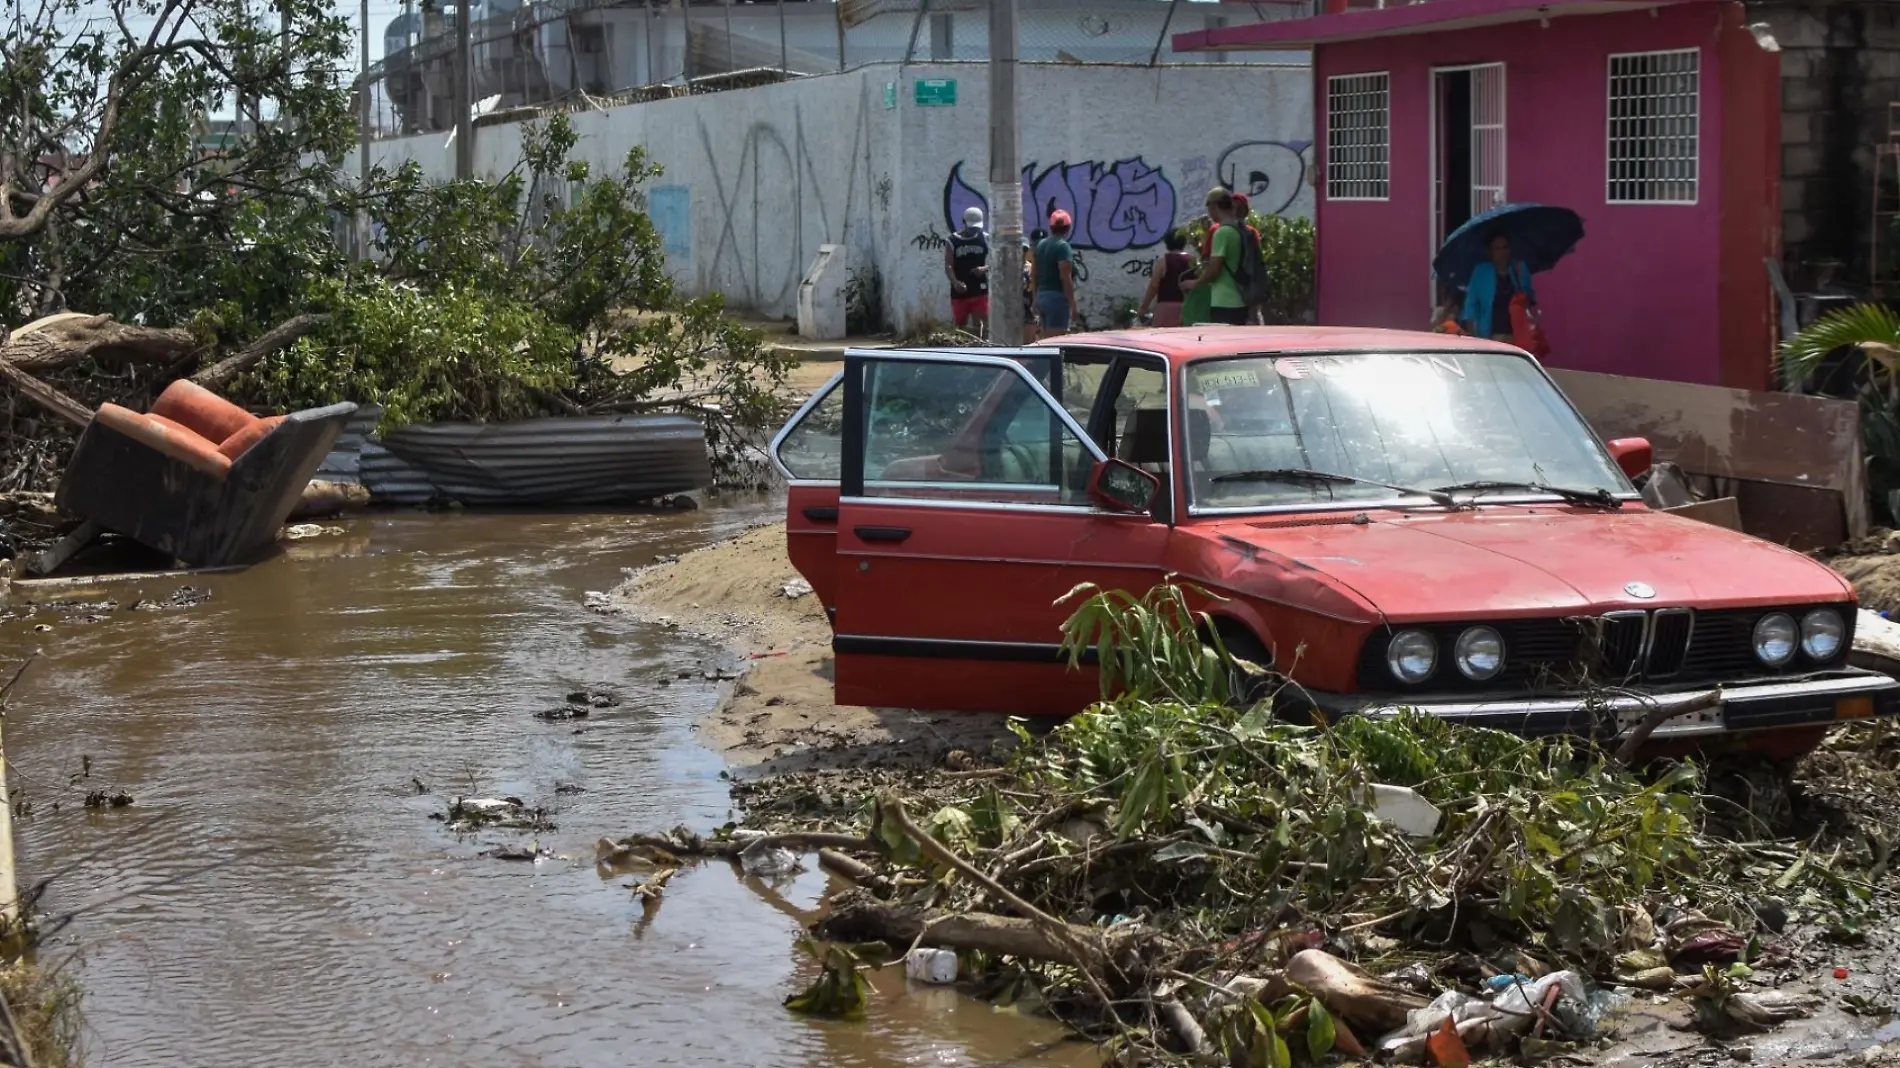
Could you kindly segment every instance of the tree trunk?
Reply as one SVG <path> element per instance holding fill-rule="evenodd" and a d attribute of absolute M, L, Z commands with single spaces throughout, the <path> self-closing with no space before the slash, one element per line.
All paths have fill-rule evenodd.
<path fill-rule="evenodd" d="M 1108 957 L 1121 957 L 1132 936 L 1117 938 L 1086 927 L 1066 924 L 1066 940 L 1035 920 L 982 913 L 948 913 L 886 903 L 863 891 L 853 891 L 841 896 L 813 930 L 823 939 L 842 942 L 884 942 L 905 947 L 913 943 L 941 948 L 982 950 L 989 953 L 1066 964 L 1099 974 L 1109 970 L 1105 958 L 1079 959 L 1079 948 L 1104 942 Z"/>
<path fill-rule="evenodd" d="M 200 346 L 188 330 L 177 328 L 150 328 L 119 323 L 106 316 L 67 312 L 43 318 L 16 329 L 0 347 L 0 356 L 26 372 L 37 372 L 73 365 L 90 357 L 171 366 L 196 352 Z"/>

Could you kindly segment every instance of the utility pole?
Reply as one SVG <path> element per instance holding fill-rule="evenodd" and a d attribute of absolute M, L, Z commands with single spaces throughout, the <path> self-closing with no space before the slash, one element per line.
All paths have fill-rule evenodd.
<path fill-rule="evenodd" d="M 474 138 L 472 117 L 473 95 L 471 27 L 472 0 L 458 0 L 456 33 L 455 94 L 456 122 L 455 132 L 456 144 L 455 176 L 459 181 L 473 178 L 474 154 Z"/>
<path fill-rule="evenodd" d="M 360 192 L 367 194 L 369 188 L 371 132 L 370 32 L 369 0 L 360 0 L 360 43 L 361 53 L 359 91 L 360 127 L 359 166 Z M 358 260 L 367 260 L 370 255 L 370 220 L 366 210 L 358 216 Z M 286 13 L 286 32 L 288 18 Z"/>
<path fill-rule="evenodd" d="M 1023 219 L 1022 182 L 1018 157 L 1017 98 L 1016 84 L 1018 31 L 1017 0 L 990 0 L 989 46 L 990 170 L 991 239 L 989 339 L 998 346 L 1022 345 L 1024 322 L 1020 292 L 1023 263 Z"/>

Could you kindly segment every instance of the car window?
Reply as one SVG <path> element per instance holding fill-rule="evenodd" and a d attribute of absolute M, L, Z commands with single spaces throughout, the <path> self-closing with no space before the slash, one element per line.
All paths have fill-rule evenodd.
<path fill-rule="evenodd" d="M 1197 362 L 1186 369 L 1193 498 L 1197 506 L 1240 508 L 1344 500 L 1391 499 L 1394 491 L 1380 486 L 1246 477 L 1246 473 L 1298 467 L 1424 489 L 1482 481 L 1546 484 L 1627 493 L 1629 485 L 1561 395 L 1527 359 L 1499 352 L 1418 353 L 1374 353 L 1308 357 L 1242 357 Z"/>
<path fill-rule="evenodd" d="M 868 417 L 864 455 L 865 495 L 1087 506 L 1086 482 L 1094 457 L 1048 403 L 1014 370 L 993 365 L 882 360 L 867 361 L 866 406 Z"/>
<path fill-rule="evenodd" d="M 783 435 L 775 450 L 776 458 L 795 480 L 836 481 L 841 478 L 843 415 L 843 390 L 841 382 L 833 382 L 817 404 L 811 407 L 798 422 Z"/>
<path fill-rule="evenodd" d="M 1111 364 L 1111 357 L 1091 354 L 1065 352 L 1062 368 L 1063 381 L 1059 397 L 1064 407 L 1079 425 L 1087 426 L 1096 400 Z"/>

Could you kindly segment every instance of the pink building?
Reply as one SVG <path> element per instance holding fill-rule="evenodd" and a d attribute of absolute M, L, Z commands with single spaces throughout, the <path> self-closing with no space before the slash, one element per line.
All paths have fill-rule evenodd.
<path fill-rule="evenodd" d="M 1753 32 L 1735 0 L 1419 0 L 1399 7 L 1396 0 L 1324 0 L 1331 10 L 1309 17 L 1176 35 L 1174 50 L 1312 49 L 1316 123 L 1318 317 L 1325 324 L 1424 328 L 1440 296 L 1429 263 L 1442 238 L 1472 215 L 1508 201 L 1568 206 L 1582 215 L 1587 236 L 1570 257 L 1535 281 L 1556 366 L 1752 389 L 1771 388 L 1775 303 L 1764 261 L 1780 261 L 1781 71 L 1773 39 Z"/>

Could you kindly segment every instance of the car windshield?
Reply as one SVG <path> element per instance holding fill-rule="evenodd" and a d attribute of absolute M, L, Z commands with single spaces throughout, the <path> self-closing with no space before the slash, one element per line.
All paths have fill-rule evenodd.
<path fill-rule="evenodd" d="M 1456 497 L 1545 492 L 1533 486 L 1624 494 L 1633 489 L 1562 396 L 1529 360 L 1507 352 L 1370 353 L 1292 357 L 1246 356 L 1198 361 L 1185 374 L 1193 504 L 1200 509 L 1245 509 L 1315 503 L 1390 500 L 1404 496 L 1393 487 L 1427 490 L 1456 487 Z"/>

